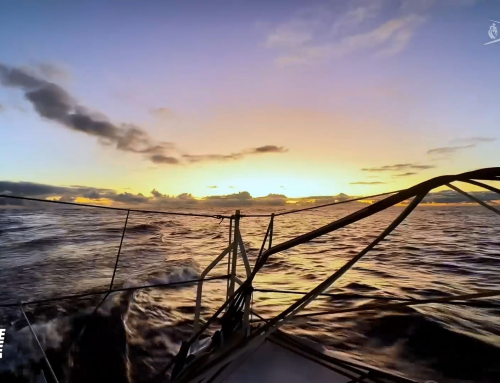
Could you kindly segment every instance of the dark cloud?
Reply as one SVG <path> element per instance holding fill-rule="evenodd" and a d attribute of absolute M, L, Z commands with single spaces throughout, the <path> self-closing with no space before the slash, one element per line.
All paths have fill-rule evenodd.
<path fill-rule="evenodd" d="M 98 200 L 102 198 L 101 194 L 97 191 L 96 190 L 92 190 L 87 193 L 83 194 L 83 198 L 84 197 L 89 199 Z"/>
<path fill-rule="evenodd" d="M 27 182 L 22 182 L 0 181 L 0 194 L 9 194 L 21 196 L 34 197 L 43 197 L 58 194 L 63 194 L 68 188 L 49 185 Z M 82 189 L 79 186 L 78 189 Z"/>
<path fill-rule="evenodd" d="M 437 148 L 431 149 L 427 151 L 427 154 L 434 155 L 443 155 L 448 156 L 462 150 L 472 148 L 484 143 L 488 142 L 492 142 L 496 140 L 496 138 L 490 137 L 483 137 L 477 136 L 473 137 L 456 139 L 450 142 L 460 144 L 462 145 L 453 145 Z"/>
<path fill-rule="evenodd" d="M 496 138 L 492 137 L 484 137 L 477 136 L 473 137 L 456 139 L 451 141 L 452 143 L 467 144 L 474 144 L 486 142 L 491 142 L 496 141 Z"/>
<path fill-rule="evenodd" d="M 39 115 L 45 118 L 56 122 L 67 128 L 99 138 L 105 143 L 114 144 L 118 150 L 144 154 L 154 154 L 149 158 L 154 161 L 156 155 L 164 156 L 166 151 L 172 148 L 172 144 L 154 142 L 144 131 L 131 124 L 122 124 L 118 126 L 106 120 L 104 116 L 90 113 L 87 109 L 78 104 L 74 98 L 58 85 L 35 76 L 21 69 L 8 67 L 0 63 L 0 81 L 4 86 L 20 88 L 25 92 L 25 96 L 31 103 Z M 156 161 L 162 163 L 175 163 L 171 161 Z"/>
<path fill-rule="evenodd" d="M 267 145 L 259 147 L 248 149 L 238 152 L 225 155 L 219 154 L 193 155 L 186 154 L 182 156 L 186 161 L 193 163 L 205 161 L 218 161 L 222 162 L 225 161 L 238 160 L 244 158 L 245 156 L 252 155 L 271 153 L 284 153 L 288 151 L 286 148 L 275 146 L 277 145 Z"/>
<path fill-rule="evenodd" d="M 421 165 L 410 163 L 405 163 L 403 164 L 387 165 L 379 167 L 364 168 L 360 169 L 363 171 L 374 172 L 382 172 L 386 171 L 390 172 L 399 171 L 406 171 L 415 170 L 417 171 L 430 169 L 436 167 L 433 165 Z"/>
<path fill-rule="evenodd" d="M 354 185 L 375 185 L 386 184 L 386 182 L 378 181 L 364 182 L 366 181 L 361 181 L 357 182 L 352 182 L 349 184 Z"/>
<path fill-rule="evenodd" d="M 205 161 L 224 161 L 241 159 L 243 156 L 240 152 L 235 154 L 224 155 L 218 154 L 197 155 L 193 155 L 185 154 L 181 157 L 191 163 L 195 163 Z"/>
<path fill-rule="evenodd" d="M 0 106 L 0 111 L 1 113 L 4 109 L 5 111 L 5 108 L 1 103 Z"/>
<path fill-rule="evenodd" d="M 238 207 L 261 206 L 285 206 L 287 199 L 286 195 L 279 194 L 270 194 L 264 197 L 253 197 L 247 190 L 242 192 L 225 195 L 205 197 L 201 202 L 202 204 L 211 206 L 226 207 Z"/>
<path fill-rule="evenodd" d="M 252 197 L 250 193 L 246 191 L 241 192 L 228 195 L 216 196 L 209 196 L 204 199 L 209 200 L 219 200 L 230 199 L 234 199 L 242 201 L 252 199 Z"/>
<path fill-rule="evenodd" d="M 474 144 L 467 144 L 469 145 L 455 146 L 451 146 L 438 148 L 432 149 L 427 151 L 427 154 L 451 154 L 464 149 L 471 148 L 477 146 Z"/>
<path fill-rule="evenodd" d="M 287 149 L 273 145 L 266 145 L 264 146 L 255 148 L 250 150 L 249 153 L 283 153 L 288 151 Z"/>
<path fill-rule="evenodd" d="M 44 199 L 48 197 L 60 196 L 59 200 L 71 202 L 75 200 L 76 197 L 81 197 L 98 200 L 107 196 L 112 196 L 116 194 L 112 189 L 95 188 L 82 186 L 73 186 L 67 187 L 27 182 L 22 182 L 0 181 L 0 194 L 20 196 L 24 197 L 39 198 Z M 5 201 L 1 204 L 18 205 L 24 205 L 23 201 L 17 202 L 9 198 L 6 203 Z"/>
<path fill-rule="evenodd" d="M 23 196 L 44 199 L 50 197 L 61 201 L 74 202 L 80 197 L 90 199 L 98 203 L 111 202 L 120 206 L 138 206 L 150 209 L 161 209 L 189 207 L 203 208 L 216 207 L 238 208 L 236 207 L 267 206 L 286 207 L 288 202 L 292 202 L 294 207 L 311 206 L 343 201 L 354 198 L 354 197 L 342 193 L 334 196 L 314 196 L 299 198 L 289 198 L 283 194 L 272 194 L 262 197 L 254 197 L 247 191 L 225 195 L 211 196 L 199 199 L 188 193 L 183 193 L 176 196 L 170 196 L 163 194 L 155 189 L 151 190 L 151 196 L 146 196 L 142 194 L 124 193 L 119 193 L 114 190 L 110 189 L 81 186 L 71 186 L 67 187 L 25 182 L 0 181 L 0 194 Z M 430 203 L 457 203 L 470 202 L 467 198 L 451 190 L 447 190 L 435 193 L 429 193 L 423 202 Z M 469 193 L 486 202 L 496 201 L 500 200 L 498 194 L 487 191 Z M 24 201 L 5 198 L 0 198 L 0 205 L 11 205 L 22 206 L 31 203 Z"/>
<path fill-rule="evenodd" d="M 114 194 L 109 194 L 104 197 L 113 200 L 113 201 L 122 203 L 127 204 L 141 204 L 149 202 L 149 198 L 146 197 L 140 193 L 136 195 L 135 195 L 131 193 L 124 192 L 126 193 Z"/>
<path fill-rule="evenodd" d="M 60 75 L 60 69 L 51 64 L 39 64 L 38 71 L 45 77 L 42 78 L 28 70 L 11 67 L 0 64 L 0 82 L 3 86 L 18 88 L 24 91 L 24 96 L 32 105 L 37 113 L 42 117 L 55 122 L 69 129 L 98 138 L 100 143 L 104 145 L 114 145 L 118 150 L 146 155 L 148 159 L 154 163 L 176 165 L 182 162 L 170 153 L 176 148 L 172 143 L 155 141 L 142 129 L 132 124 L 124 123 L 117 125 L 111 122 L 103 114 L 91 112 L 79 104 L 76 99 L 56 83 L 46 80 Z M 205 161 L 218 161 L 237 160 L 249 155 L 287 152 L 285 148 L 274 145 L 265 145 L 260 147 L 244 150 L 240 152 L 231 154 L 217 154 L 197 155 L 185 154 L 181 157 L 190 164 Z M 164 116 L 173 114 L 169 108 L 151 109 L 152 114 Z"/>
<path fill-rule="evenodd" d="M 443 203 L 445 204 L 456 203 L 473 202 L 458 192 L 451 190 L 444 190 L 439 192 L 430 193 L 424 198 L 423 202 L 428 203 Z M 497 201 L 500 200 L 500 196 L 496 193 L 488 191 L 478 191 L 476 192 L 469 192 L 467 193 L 485 202 Z"/>
<path fill-rule="evenodd" d="M 179 164 L 179 160 L 177 158 L 169 156 L 161 155 L 162 154 L 151 155 L 150 159 L 153 163 L 162 164 L 171 164 L 176 165 L 174 164 Z"/>
<path fill-rule="evenodd" d="M 151 193 L 153 196 L 158 198 L 163 196 L 163 194 L 159 192 L 155 189 L 154 188 L 151 192 Z"/>
<path fill-rule="evenodd" d="M 61 196 L 61 197 L 57 199 L 57 201 L 66 202 L 75 202 L 76 198 L 77 197 L 69 196 Z"/>
<path fill-rule="evenodd" d="M 405 177 L 415 175 L 418 173 L 416 172 L 405 172 L 407 173 L 396 174 L 393 176 L 398 177 Z"/>

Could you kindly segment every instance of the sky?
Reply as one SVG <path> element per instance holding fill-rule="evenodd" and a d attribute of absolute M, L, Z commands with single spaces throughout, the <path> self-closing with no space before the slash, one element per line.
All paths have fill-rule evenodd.
<path fill-rule="evenodd" d="M 312 196 L 367 195 L 408 187 L 431 177 L 496 166 L 500 163 L 500 111 L 498 107 L 500 75 L 500 43 L 484 45 L 492 40 L 487 33 L 494 20 L 500 20 L 500 2 L 463 0 L 279 1 L 196 1 L 116 0 L 83 2 L 4 0 L 0 2 L 0 178 L 1 192 L 38 196 L 65 196 L 73 200 L 97 201 L 110 196 L 113 201 L 122 203 L 158 196 L 184 199 L 234 195 L 236 199 L 281 196 L 300 198 Z"/>

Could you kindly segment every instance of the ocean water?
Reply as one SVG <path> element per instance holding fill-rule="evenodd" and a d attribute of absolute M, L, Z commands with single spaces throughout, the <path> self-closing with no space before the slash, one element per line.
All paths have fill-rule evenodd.
<path fill-rule="evenodd" d="M 196 285 L 190 284 L 168 289 L 160 288 L 115 293 L 108 297 L 90 323 L 88 317 L 104 295 L 26 306 L 26 311 L 60 381 L 98 381 L 88 376 L 95 372 L 102 381 L 145 382 L 156 379 L 180 346 L 192 333 Z M 500 299 L 486 299 L 472 307 L 465 305 L 435 304 L 296 319 L 283 330 L 323 343 L 330 348 L 370 364 L 398 372 L 418 381 L 453 382 L 500 382 Z M 327 291 L 341 296 L 317 298 L 305 312 L 351 308 L 381 301 L 371 297 L 378 296 L 422 299 L 475 292 L 500 287 L 500 217 L 482 207 L 470 206 L 426 207 L 421 205 L 383 242 L 370 252 Z M 0 208 L 0 304 L 105 290 L 109 287 L 125 219 L 126 212 L 87 208 L 55 207 L 38 204 L 27 208 Z M 194 279 L 229 243 L 229 221 L 131 212 L 117 269 L 114 288 Z M 300 291 L 310 290 L 364 248 L 402 211 L 403 207 L 393 207 L 368 219 L 273 256 L 255 279 L 254 288 Z M 30 381 L 43 364 L 40 352 L 18 307 L 0 308 L 0 328 L 6 328 L 6 341 L 0 361 L 0 380 L 10 382 Z M 275 221 L 273 244 L 277 244 L 330 222 L 366 205 L 357 203 L 278 217 Z M 278 314 L 301 295 L 255 291 L 252 310 L 267 318 Z M 259 251 L 269 220 L 265 218 L 241 218 L 241 229 L 243 240 L 252 266 Z M 202 317 L 207 318 L 225 301 L 227 281 L 217 280 L 204 283 Z M 208 276 L 227 275 L 227 263 L 225 259 Z M 93 336 L 83 341 L 78 337 L 84 322 Z M 268 213 L 272 211 L 247 209 L 242 213 Z M 244 266 L 238 260 L 238 275 L 244 278 Z M 361 299 L 350 299 L 354 293 L 366 295 Z M 221 209 L 209 213 L 233 213 Z"/>

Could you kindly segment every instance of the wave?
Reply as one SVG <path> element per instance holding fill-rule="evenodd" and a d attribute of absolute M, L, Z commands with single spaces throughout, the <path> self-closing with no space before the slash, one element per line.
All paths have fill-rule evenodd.
<path fill-rule="evenodd" d="M 56 246 L 65 238 L 57 235 L 55 236 L 48 236 L 30 240 L 18 243 L 17 248 L 30 249 L 43 249 L 47 247 Z"/>
<path fill-rule="evenodd" d="M 95 314 L 91 315 L 94 305 L 90 305 L 81 313 L 69 317 L 43 318 L 36 319 L 31 315 L 32 326 L 50 361 L 60 381 L 67 381 L 72 383 L 95 382 L 117 382 L 121 383 L 145 381 L 142 368 L 148 364 L 141 358 L 157 346 L 161 337 L 161 351 L 166 359 L 163 367 L 178 350 L 182 341 L 191 335 L 192 323 L 173 321 L 176 314 L 167 307 L 163 307 L 160 317 L 162 322 L 171 324 L 152 329 L 150 323 L 151 315 L 144 316 L 143 313 L 158 310 L 159 306 L 151 307 L 151 302 L 136 302 L 138 291 L 115 292 L 107 298 Z M 31 332 L 25 321 L 21 319 L 16 322 L 16 328 L 8 328 L 0 371 L 0 380 L 9 382 L 24 381 L 28 378 L 27 371 L 39 371 L 43 364 L 42 356 L 37 345 L 33 340 Z M 122 286 L 127 287 L 152 284 L 180 282 L 199 278 L 198 265 L 193 262 L 174 262 L 165 272 L 153 273 L 144 280 L 127 282 Z M 192 314 L 192 308 L 184 307 L 186 313 Z M 148 377 L 156 376 L 160 371 L 156 371 Z"/>
<path fill-rule="evenodd" d="M 393 313 L 362 320 L 359 329 L 371 342 L 375 342 L 380 346 L 384 347 L 397 346 L 401 354 L 400 358 L 408 360 L 418 360 L 448 378 L 476 381 L 480 381 L 486 376 L 495 381 L 500 381 L 500 366 L 496 361 L 500 360 L 500 348 L 494 346 L 470 335 L 448 329 L 445 325 L 419 313 L 415 309 L 406 308 L 398 313 Z"/>
<path fill-rule="evenodd" d="M 161 228 L 157 225 L 151 224 L 137 224 L 137 225 L 129 227 L 127 227 L 127 233 L 145 233 L 158 231 Z"/>

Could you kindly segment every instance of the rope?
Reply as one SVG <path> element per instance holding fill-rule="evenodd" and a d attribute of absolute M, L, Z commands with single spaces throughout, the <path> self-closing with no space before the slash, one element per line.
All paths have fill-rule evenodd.
<path fill-rule="evenodd" d="M 328 204 L 318 205 L 310 207 L 299 209 L 286 211 L 282 212 L 274 213 L 273 212 L 274 216 L 279 216 L 296 213 L 306 211 L 332 206 L 340 204 L 348 203 L 362 200 L 372 198 L 393 194 L 400 192 L 402 190 L 397 190 L 399 191 L 394 191 L 382 193 L 370 196 L 358 197 L 351 199 L 329 203 Z M 262 217 L 271 217 L 272 214 L 242 214 L 241 217 L 253 218 Z"/>
<path fill-rule="evenodd" d="M 350 299 L 369 299 L 384 300 L 407 301 L 415 301 L 415 299 L 411 298 L 390 297 L 377 295 L 364 294 L 360 294 L 338 293 L 337 294 L 331 293 L 322 293 L 318 296 L 324 296 L 333 298 Z M 254 291 L 259 292 L 266 293 L 270 293 L 291 294 L 304 295 L 308 293 L 308 292 L 295 291 L 285 290 L 265 289 L 261 289 L 255 288 Z"/>
<path fill-rule="evenodd" d="M 40 202 L 45 202 L 82 207 L 88 207 L 112 210 L 156 214 L 186 216 L 212 218 L 221 220 L 232 217 L 220 214 L 207 214 L 189 213 L 149 210 L 123 208 L 117 207 L 96 205 L 62 201 L 58 201 L 28 197 L 0 194 L 0 197 L 7 198 Z M 493 173 L 500 168 L 486 168 L 454 176 L 445 176 L 437 177 L 429 181 L 435 180 L 441 178 L 446 177 L 476 185 L 500 194 L 500 189 L 471 179 L 478 179 L 492 181 L 500 181 L 500 178 L 495 174 L 484 177 L 480 173 Z M 299 209 L 286 211 L 277 213 L 272 213 L 276 216 L 280 216 L 332 206 L 347 203 L 399 193 L 410 189 L 401 189 L 403 190 L 393 191 L 341 201 Z M 273 214 L 241 214 L 240 217 L 254 218 L 265 217 L 271 217 Z M 479 173 L 479 177 L 474 175 Z M 466 175 L 470 177 L 463 177 Z"/>
<path fill-rule="evenodd" d="M 478 186 L 496 193 L 499 194 L 500 194 L 500 189 L 494 187 L 477 181 L 471 180 L 467 180 L 463 182 L 466 182 L 473 185 Z"/>
<path fill-rule="evenodd" d="M 28 324 L 29 327 L 31 332 L 41 351 L 44 359 L 50 372 L 52 376 L 52 377 L 56 383 L 60 383 L 59 382 L 55 374 L 42 346 L 26 314 L 22 306 L 20 304 L 20 308 L 25 319 Z"/>
<path fill-rule="evenodd" d="M 23 305 L 38 304 L 42 303 L 46 303 L 69 299 L 77 299 L 97 295 L 101 295 L 111 293 L 137 290 L 142 289 L 162 287 L 167 287 L 165 288 L 176 286 L 198 282 L 203 281 L 209 281 L 216 280 L 225 279 L 229 278 L 229 275 L 222 275 L 213 277 L 201 279 L 197 279 L 185 281 L 168 283 L 163 283 L 148 285 L 134 286 L 136 287 L 119 288 L 111 290 L 98 291 L 94 292 L 78 294 L 69 295 L 52 298 L 38 300 L 26 301 L 20 303 Z M 0 308 L 6 307 L 10 307 L 19 306 L 19 303 L 0 303 Z"/>
<path fill-rule="evenodd" d="M 399 191 L 394 191 L 382 193 L 374 195 L 362 197 L 359 197 L 347 200 L 341 201 L 320 205 L 315 206 L 301 209 L 286 211 L 287 212 L 276 213 L 275 216 L 280 216 L 295 213 L 312 210 L 325 207 L 337 205 L 347 203 L 378 197 L 398 193 L 402 190 L 397 190 Z"/>
<path fill-rule="evenodd" d="M 481 200 L 465 192 L 459 188 L 451 184 L 447 184 L 448 187 L 464 196 L 473 201 L 477 203 L 491 211 L 495 212 L 496 214 L 500 215 L 500 211 L 491 206 L 487 204 Z"/>
<path fill-rule="evenodd" d="M 155 214 L 170 215 L 181 216 L 200 217 L 211 218 L 220 220 L 226 218 L 230 218 L 232 217 L 219 214 L 214 215 L 214 214 L 189 213 L 175 212 L 163 211 L 151 210 L 133 209 L 116 207 L 77 203 L 71 202 L 50 200 L 35 198 L 18 196 L 10 195 L 0 194 L 0 197 L 7 198 L 32 201 L 39 202 L 43 202 L 68 205 L 79 207 L 87 207 L 105 209 L 119 211 L 127 211 L 140 213 Z"/>
<path fill-rule="evenodd" d="M 244 343 L 252 340 L 258 336 L 270 331 L 278 323 L 282 324 L 288 313 L 292 315 L 304 307 L 316 296 L 321 293 L 336 280 L 340 277 L 364 255 L 403 221 L 406 217 L 422 200 L 429 191 L 454 181 L 465 181 L 471 179 L 477 179 L 489 181 L 499 180 L 500 168 L 487 168 L 455 175 L 436 177 L 407 189 L 403 190 L 380 201 L 336 221 L 270 248 L 262 254 L 262 257 L 255 266 L 251 276 L 245 280 L 241 286 L 230 296 L 208 320 L 203 327 L 186 342 L 188 347 L 194 343 L 198 338 L 229 304 L 246 289 L 250 286 L 256 274 L 264 265 L 270 256 L 296 246 L 310 241 L 320 236 L 336 230 L 373 215 L 388 208 L 411 198 L 414 198 L 402 214 L 388 226 L 381 235 L 359 254 L 348 262 L 330 277 L 283 312 L 266 323 L 264 327 L 252 332 L 247 338 L 237 342 L 228 349 L 205 366 L 208 369 L 220 362 L 228 355 Z M 186 381 L 197 375 L 199 369 L 195 368 L 185 374 L 181 380 Z"/>

